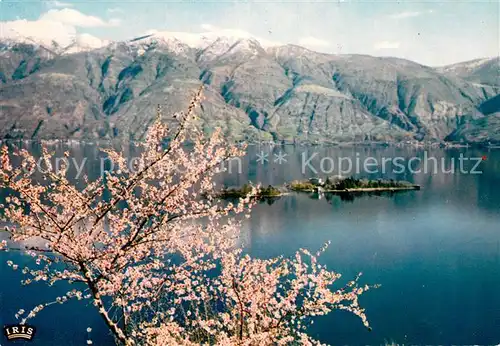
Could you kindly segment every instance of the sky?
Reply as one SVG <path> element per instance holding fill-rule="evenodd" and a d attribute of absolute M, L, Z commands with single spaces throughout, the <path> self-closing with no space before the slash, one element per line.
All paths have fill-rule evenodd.
<path fill-rule="evenodd" d="M 257 38 L 267 45 L 297 44 L 316 51 L 337 54 L 364 54 L 405 58 L 428 66 L 440 66 L 473 59 L 500 56 L 500 2 L 484 0 L 426 1 L 308 0 L 228 1 L 224 0 L 158 1 L 124 1 L 74 0 L 52 1 L 28 0 L 0 0 L 0 37 L 7 37 L 13 33 L 38 39 L 55 39 L 59 42 L 69 43 L 73 37 L 77 37 L 92 45 L 98 46 L 109 41 L 130 39 L 153 30 L 195 33 L 208 32 L 229 32 Z"/>

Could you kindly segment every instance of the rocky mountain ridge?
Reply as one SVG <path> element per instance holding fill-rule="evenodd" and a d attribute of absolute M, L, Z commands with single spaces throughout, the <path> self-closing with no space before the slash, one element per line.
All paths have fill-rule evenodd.
<path fill-rule="evenodd" d="M 193 93 L 201 84 L 205 84 L 205 99 L 200 107 L 198 125 L 208 132 L 221 126 L 227 136 L 235 140 L 271 139 L 285 142 L 308 141 L 331 143 L 342 142 L 424 140 L 474 141 L 474 135 L 462 129 L 498 123 L 483 120 L 495 113 L 500 86 L 498 78 L 498 58 L 469 62 L 441 68 L 433 68 L 403 59 L 374 57 L 363 55 L 333 55 L 315 52 L 299 46 L 263 46 L 254 38 L 214 37 L 188 38 L 184 41 L 172 35 L 153 33 L 125 42 L 113 42 L 101 48 L 76 49 L 72 52 L 55 50 L 27 42 L 0 42 L 0 138 L 46 139 L 61 138 L 85 139 L 118 138 L 140 140 L 155 117 L 157 105 L 161 104 L 167 121 L 174 121 L 168 115 L 184 109 Z M 496 141 L 495 137 L 482 133 L 480 141 Z M 496 66 L 497 79 L 491 76 Z"/>

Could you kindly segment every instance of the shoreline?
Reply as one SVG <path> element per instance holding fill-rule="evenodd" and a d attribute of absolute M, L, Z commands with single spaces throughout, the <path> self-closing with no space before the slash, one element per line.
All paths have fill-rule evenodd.
<path fill-rule="evenodd" d="M 294 142 L 266 141 L 251 141 L 233 140 L 229 143 L 236 145 L 244 143 L 249 146 L 283 146 L 300 147 L 309 146 L 335 148 L 333 147 L 344 148 L 364 147 L 385 148 L 389 147 L 396 148 L 433 149 L 500 149 L 500 143 L 482 142 L 457 143 L 449 142 L 379 142 L 375 141 L 367 142 L 319 142 L 307 141 L 292 143 Z M 58 146 L 62 145 L 71 146 L 88 145 L 105 146 L 121 144 L 126 144 L 139 145 L 144 142 L 140 140 L 134 140 L 119 138 L 73 139 L 69 138 L 43 139 L 2 138 L 0 138 L 0 144 L 13 144 L 17 143 L 32 144 L 40 144 L 50 146 Z"/>

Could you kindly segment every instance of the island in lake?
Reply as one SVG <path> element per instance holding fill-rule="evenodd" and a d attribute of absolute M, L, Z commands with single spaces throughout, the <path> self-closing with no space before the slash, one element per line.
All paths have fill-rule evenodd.
<path fill-rule="evenodd" d="M 406 181 L 384 180 L 380 179 L 376 180 L 360 179 L 349 177 L 346 178 L 338 176 L 329 177 L 324 180 L 321 178 L 313 178 L 306 180 L 299 180 L 293 181 L 282 186 L 275 187 L 270 185 L 266 187 L 258 187 L 254 197 L 259 198 L 274 198 L 289 194 L 291 192 L 322 193 L 340 194 L 361 192 L 365 193 L 392 192 L 414 190 L 420 190 L 420 186 Z M 246 184 L 239 188 L 225 188 L 216 194 L 216 197 L 225 199 L 245 197 L 252 193 L 253 187 L 251 184 Z"/>

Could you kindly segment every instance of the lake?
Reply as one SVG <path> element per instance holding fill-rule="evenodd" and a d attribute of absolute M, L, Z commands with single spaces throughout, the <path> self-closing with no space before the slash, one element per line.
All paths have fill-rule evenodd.
<path fill-rule="evenodd" d="M 500 344 L 500 151 L 472 149 L 431 149 L 358 147 L 348 148 L 252 146 L 241 162 L 231 162 L 232 171 L 223 174 L 219 180 L 229 186 L 240 185 L 248 181 L 277 185 L 295 179 L 339 174 L 338 169 L 330 169 L 342 158 L 353 163 L 371 158 L 372 162 L 399 157 L 406 163 L 412 158 L 421 158 L 402 171 L 389 164 L 384 173 L 376 163 L 348 173 L 359 177 L 407 180 L 422 186 L 421 191 L 409 191 L 390 194 L 349 196 L 316 196 L 304 194 L 293 194 L 268 203 L 260 203 L 244 226 L 242 236 L 248 252 L 260 257 L 292 254 L 300 247 L 316 250 L 329 240 L 332 244 L 320 260 L 348 280 L 362 271 L 361 283 L 381 284 L 380 288 L 367 292 L 359 300 L 365 308 L 373 330 L 368 331 L 355 316 L 340 310 L 316 319 L 309 333 L 327 344 L 380 344 L 393 342 L 403 344 Z M 86 327 L 93 327 L 91 335 L 95 345 L 111 345 L 112 341 L 98 314 L 85 303 L 77 301 L 49 307 L 30 322 L 39 329 L 32 345 L 84 345 L 87 338 Z M 42 285 L 20 286 L 20 273 L 11 271 L 4 262 L 12 257 L 19 262 L 27 260 L 17 252 L 0 253 L 1 288 L 0 293 L 0 324 L 15 323 L 14 314 L 20 308 L 27 309 L 42 301 L 52 301 L 58 294 L 57 290 Z M 100 165 L 96 148 L 92 146 L 74 146 L 71 151 L 74 158 L 88 158 L 85 170 L 92 176 L 98 174 Z M 441 167 L 423 167 L 423 159 L 436 158 L 437 166 L 442 164 L 449 169 L 446 174 Z M 469 159 L 460 170 L 457 165 L 461 157 Z M 454 160 L 456 165 L 453 174 L 448 171 Z M 65 287 L 59 287 L 60 295 Z"/>

